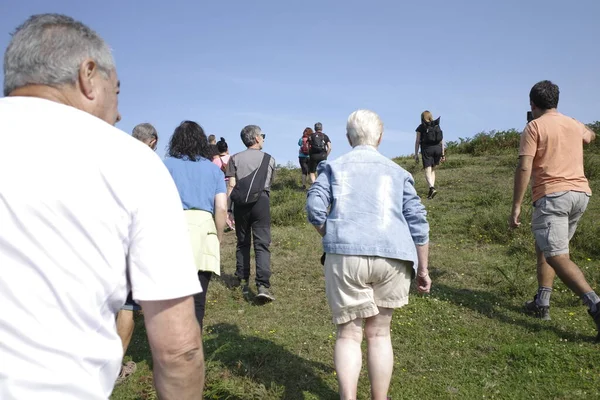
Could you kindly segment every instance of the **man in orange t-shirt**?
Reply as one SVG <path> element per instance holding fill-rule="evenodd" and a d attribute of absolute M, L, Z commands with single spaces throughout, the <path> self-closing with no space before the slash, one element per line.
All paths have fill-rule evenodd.
<path fill-rule="evenodd" d="M 549 81 L 540 81 L 530 90 L 530 103 L 534 120 L 528 123 L 522 135 L 519 152 L 519 164 L 515 173 L 513 204 L 510 225 L 514 228 L 518 227 L 522 201 L 531 177 L 533 209 L 532 228 L 536 242 L 538 291 L 533 300 L 529 301 L 525 304 L 526 310 L 545 320 L 549 320 L 549 302 L 555 274 L 574 292 L 582 299 L 599 330 L 597 340 L 600 340 L 600 299 L 587 282 L 579 267 L 569 259 L 569 242 L 574 234 L 579 220 L 585 211 L 591 196 L 591 190 L 584 174 L 583 161 L 583 143 L 589 143 L 595 139 L 595 134 L 583 124 L 558 112 L 559 87 Z"/>

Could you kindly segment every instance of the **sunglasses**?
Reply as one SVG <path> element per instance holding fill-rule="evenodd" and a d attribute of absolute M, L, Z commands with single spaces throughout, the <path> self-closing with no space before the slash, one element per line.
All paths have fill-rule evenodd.
<path fill-rule="evenodd" d="M 264 141 L 265 137 L 266 139 L 266 134 L 262 133 L 261 135 Z"/>

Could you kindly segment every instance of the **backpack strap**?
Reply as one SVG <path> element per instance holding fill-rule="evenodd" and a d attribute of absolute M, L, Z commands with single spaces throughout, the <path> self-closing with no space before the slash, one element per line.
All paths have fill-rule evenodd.
<path fill-rule="evenodd" d="M 251 183 L 247 198 L 252 193 L 258 193 L 264 191 L 265 186 L 268 173 L 268 169 L 271 158 L 271 156 L 265 153 L 260 166 L 256 172 Z"/>

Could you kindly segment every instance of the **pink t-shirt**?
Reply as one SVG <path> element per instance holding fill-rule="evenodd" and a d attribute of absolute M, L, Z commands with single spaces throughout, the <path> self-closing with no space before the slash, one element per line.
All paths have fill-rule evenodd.
<path fill-rule="evenodd" d="M 231 156 L 229 155 L 226 155 L 222 156 L 215 156 L 215 158 L 213 158 L 212 162 L 217 165 L 220 169 L 225 170 Z M 225 180 L 227 181 L 230 179 L 226 177 Z"/>

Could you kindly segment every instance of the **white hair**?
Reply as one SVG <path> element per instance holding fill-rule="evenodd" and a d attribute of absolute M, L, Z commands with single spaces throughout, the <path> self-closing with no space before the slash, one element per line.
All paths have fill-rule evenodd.
<path fill-rule="evenodd" d="M 4 95 L 8 96 L 15 89 L 32 84 L 44 85 L 56 87 L 77 83 L 80 65 L 85 59 L 89 58 L 95 61 L 98 69 L 108 77 L 115 68 L 114 60 L 109 47 L 99 35 L 84 24 L 64 15 L 54 14 L 41 14 L 32 16 L 16 29 L 4 56 Z"/>
<path fill-rule="evenodd" d="M 383 132 L 383 123 L 378 115 L 374 111 L 360 109 L 354 112 L 348 118 L 346 127 L 348 136 L 353 146 L 364 145 L 377 146 L 380 138 Z"/>

